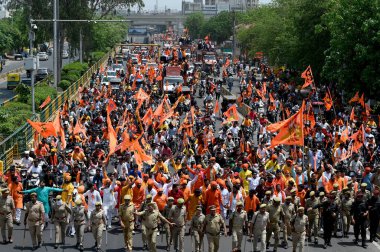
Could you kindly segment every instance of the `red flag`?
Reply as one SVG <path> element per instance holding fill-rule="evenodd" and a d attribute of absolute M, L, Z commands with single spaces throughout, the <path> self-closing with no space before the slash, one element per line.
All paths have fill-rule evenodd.
<path fill-rule="evenodd" d="M 272 139 L 271 144 L 271 148 L 281 144 L 286 145 L 299 145 L 303 146 L 304 145 L 303 118 L 303 114 L 305 105 L 304 101 L 303 103 L 300 110 L 288 119 L 286 124 L 284 124 L 277 135 Z"/>
<path fill-rule="evenodd" d="M 305 79 L 304 85 L 303 85 L 301 89 L 303 89 L 307 87 L 312 84 L 314 80 L 313 77 L 312 71 L 310 65 L 309 65 L 305 71 L 301 74 L 301 78 Z"/>
<path fill-rule="evenodd" d="M 239 119 L 237 109 L 235 104 L 231 106 L 228 110 L 223 113 L 223 115 L 227 117 L 227 121 L 238 121 Z"/>
<path fill-rule="evenodd" d="M 230 63 L 230 59 L 228 57 L 227 59 L 224 66 L 225 68 L 229 67 Z"/>
<path fill-rule="evenodd" d="M 326 91 L 325 97 L 323 98 L 326 109 L 326 111 L 329 111 L 333 105 L 333 102 L 330 94 L 329 91 Z"/>
<path fill-rule="evenodd" d="M 353 98 L 350 99 L 349 103 L 356 102 L 358 102 L 360 98 L 359 99 L 359 94 L 360 93 L 356 92 Z"/>
<path fill-rule="evenodd" d="M 39 107 L 41 109 L 45 107 L 46 105 L 50 103 L 51 99 L 51 98 L 49 95 L 45 100 Z"/>
<path fill-rule="evenodd" d="M 364 92 L 358 101 L 364 109 L 365 107 L 364 94 Z"/>
<path fill-rule="evenodd" d="M 43 137 L 46 138 L 50 136 L 57 136 L 56 130 L 55 130 L 53 122 L 34 122 L 28 119 L 27 118 L 27 122 Z"/>

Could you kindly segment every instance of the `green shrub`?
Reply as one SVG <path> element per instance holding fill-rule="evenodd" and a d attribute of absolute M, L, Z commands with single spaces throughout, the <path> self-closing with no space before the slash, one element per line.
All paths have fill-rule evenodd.
<path fill-rule="evenodd" d="M 105 54 L 106 53 L 101 51 L 98 51 L 90 53 L 92 61 L 95 61 L 96 62 L 100 60 Z"/>
<path fill-rule="evenodd" d="M 69 73 L 69 74 L 62 75 L 61 78 L 63 80 L 67 80 L 71 82 L 69 83 L 73 83 L 77 81 L 80 77 L 78 75 Z"/>
<path fill-rule="evenodd" d="M 57 96 L 57 92 L 55 88 L 53 87 L 48 86 L 48 84 L 44 82 L 41 83 L 35 87 L 35 101 L 37 111 L 38 109 L 38 108 L 45 100 L 49 95 L 52 100 Z M 31 96 L 28 100 L 28 104 L 32 104 L 31 101 Z"/>
<path fill-rule="evenodd" d="M 69 87 L 71 84 L 71 82 L 67 80 L 61 80 L 58 86 L 64 91 L 69 88 Z"/>
<path fill-rule="evenodd" d="M 9 102 L 0 108 L 0 134 L 4 138 L 8 136 L 14 132 L 17 128 L 25 123 L 27 118 L 30 118 L 32 115 L 32 109 L 31 105 L 19 102 Z"/>
<path fill-rule="evenodd" d="M 89 68 L 87 63 L 74 62 L 69 64 L 68 64 L 63 67 L 62 72 L 63 73 L 68 73 L 74 71 L 77 73 L 79 73 L 79 76 L 83 75 L 87 70 Z"/>
<path fill-rule="evenodd" d="M 16 86 L 15 91 L 18 95 L 18 101 L 26 103 L 27 102 L 29 97 L 30 97 L 31 92 L 31 88 L 24 84 L 20 84 Z"/>

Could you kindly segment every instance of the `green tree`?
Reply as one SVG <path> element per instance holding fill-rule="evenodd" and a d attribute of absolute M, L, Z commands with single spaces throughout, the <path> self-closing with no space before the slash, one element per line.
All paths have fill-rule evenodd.
<path fill-rule="evenodd" d="M 380 52 L 379 48 L 380 42 L 380 6 L 379 1 L 367 0 L 332 0 L 331 11 L 324 16 L 327 26 L 331 33 L 330 47 L 327 51 L 326 56 L 326 61 L 323 70 L 323 76 L 327 79 L 337 82 L 339 87 L 349 91 L 359 90 L 365 92 L 367 97 L 379 97 L 380 93 L 380 81 L 379 77 L 380 73 Z"/>
<path fill-rule="evenodd" d="M 11 50 L 19 47 L 20 45 L 19 40 L 20 35 L 21 37 L 21 33 L 18 28 L 14 25 L 10 19 L 7 18 L 5 19 L 0 20 L 0 54 L 11 51 Z"/>
<path fill-rule="evenodd" d="M 184 25 L 189 31 L 190 36 L 193 38 L 200 38 L 201 36 L 201 28 L 204 24 L 205 23 L 205 19 L 203 13 L 199 12 L 195 13 L 193 13 L 188 15 L 185 20 Z"/>
<path fill-rule="evenodd" d="M 226 40 L 229 40 L 233 33 L 234 18 L 239 14 L 232 12 L 223 11 L 217 15 L 210 18 L 208 21 L 204 22 L 204 23 L 201 29 L 201 37 L 209 36 L 210 39 L 217 42 L 218 43 L 220 43 Z"/>

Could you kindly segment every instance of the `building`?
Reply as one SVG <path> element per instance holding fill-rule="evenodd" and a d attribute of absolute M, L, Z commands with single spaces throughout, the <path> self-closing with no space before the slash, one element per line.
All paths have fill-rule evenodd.
<path fill-rule="evenodd" d="M 10 16 L 9 12 L 7 8 L 7 6 L 10 1 L 11 0 L 0 0 L 0 19 L 9 17 Z"/>

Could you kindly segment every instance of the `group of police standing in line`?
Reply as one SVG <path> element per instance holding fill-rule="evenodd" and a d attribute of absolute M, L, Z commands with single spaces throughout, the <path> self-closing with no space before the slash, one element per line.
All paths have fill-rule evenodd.
<path fill-rule="evenodd" d="M 284 203 L 277 197 L 264 198 L 262 203 L 256 212 L 248 219 L 249 214 L 244 210 L 242 201 L 237 202 L 237 209 L 229 215 L 229 233 L 227 230 L 224 218 L 217 213 L 215 205 L 209 206 L 209 213 L 205 216 L 201 205 L 197 206 L 196 211 L 190 223 L 192 246 L 196 252 L 202 251 L 204 236 L 207 237 L 208 251 L 214 252 L 219 251 L 219 241 L 222 230 L 225 236 L 232 235 L 232 250 L 237 251 L 242 250 L 244 233 L 253 239 L 254 251 L 265 251 L 269 248 L 272 232 L 275 240 L 273 251 L 277 250 L 279 244 L 281 227 L 284 234 L 284 248 L 288 247 L 287 241 L 291 232 L 293 251 L 303 251 L 306 239 L 317 244 L 319 230 L 323 228 L 324 249 L 331 245 L 331 238 L 337 231 L 338 221 L 341 221 L 343 237 L 348 237 L 350 225 L 354 225 L 354 243 L 358 245 L 360 234 L 362 247 L 366 248 L 366 229 L 369 222 L 370 241 L 377 241 L 376 234 L 380 217 L 380 207 L 379 190 L 375 189 L 372 193 L 366 190 L 367 185 L 363 183 L 356 193 L 350 185 L 341 191 L 332 191 L 327 196 L 322 192 L 311 191 L 305 202 L 305 207 L 302 207 L 298 197 L 287 196 Z M 142 232 L 149 251 L 156 251 L 156 240 L 161 224 L 165 226 L 168 252 L 173 243 L 175 251 L 185 251 L 184 240 L 186 225 L 186 209 L 183 198 L 178 199 L 176 205 L 173 204 L 174 199 L 169 196 L 167 206 L 161 214 L 156 205 L 148 196 L 143 211 L 138 212 L 131 200 L 131 195 L 124 195 L 124 202 L 119 208 L 120 225 L 124 234 L 125 250 L 129 252 L 133 249 L 133 232 L 136 220 L 140 218 L 142 225 Z M 76 200 L 74 208 L 63 202 L 59 194 L 53 203 L 51 219 L 55 228 L 55 249 L 61 244 L 65 244 L 65 231 L 71 215 L 76 233 L 77 243 L 77 248 L 83 252 L 83 239 L 86 222 L 89 218 L 91 228 L 95 241 L 95 248 L 98 252 L 101 248 L 103 232 L 106 222 L 106 218 L 100 201 L 95 204 L 96 208 L 89 217 L 81 199 Z M 40 247 L 42 243 L 42 234 L 45 214 L 43 204 L 37 200 L 37 193 L 31 193 L 30 201 L 26 206 L 24 225 L 29 227 L 33 249 Z M 4 244 L 13 242 L 12 237 L 15 208 L 13 199 L 9 194 L 9 189 L 2 189 L 0 200 L 0 229 Z M 260 240 L 259 249 L 257 246 Z"/>

